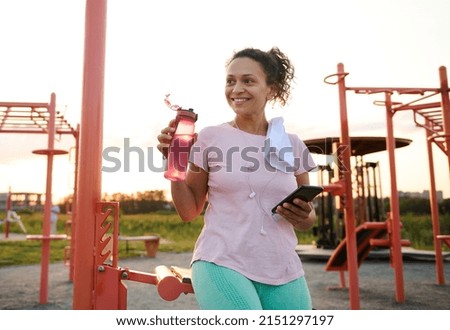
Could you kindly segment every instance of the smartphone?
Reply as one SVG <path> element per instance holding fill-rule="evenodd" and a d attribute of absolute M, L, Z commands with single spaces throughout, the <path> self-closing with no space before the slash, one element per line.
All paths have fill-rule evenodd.
<path fill-rule="evenodd" d="M 319 186 L 307 185 L 302 185 L 286 197 L 281 201 L 272 209 L 272 213 L 276 213 L 276 208 L 284 203 L 288 202 L 289 203 L 293 203 L 294 198 L 298 198 L 304 201 L 308 202 L 312 201 L 315 197 L 323 191 L 323 188 Z"/>

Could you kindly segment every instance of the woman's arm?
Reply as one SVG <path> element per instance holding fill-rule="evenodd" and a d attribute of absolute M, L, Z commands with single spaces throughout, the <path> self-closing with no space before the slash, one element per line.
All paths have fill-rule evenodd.
<path fill-rule="evenodd" d="M 185 181 L 171 182 L 171 189 L 172 199 L 178 214 L 183 221 L 187 222 L 191 221 L 201 213 L 205 205 L 207 193 L 208 173 L 194 164 L 190 163 L 188 172 L 187 172 Z"/>

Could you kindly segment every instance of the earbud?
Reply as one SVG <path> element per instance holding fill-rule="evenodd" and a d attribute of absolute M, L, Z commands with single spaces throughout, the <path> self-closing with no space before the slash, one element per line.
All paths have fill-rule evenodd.
<path fill-rule="evenodd" d="M 254 198 L 256 195 L 256 194 L 253 190 L 249 195 L 250 198 Z"/>
<path fill-rule="evenodd" d="M 263 229 L 265 228 L 261 228 L 260 230 L 260 234 L 264 236 L 268 233 Z"/>

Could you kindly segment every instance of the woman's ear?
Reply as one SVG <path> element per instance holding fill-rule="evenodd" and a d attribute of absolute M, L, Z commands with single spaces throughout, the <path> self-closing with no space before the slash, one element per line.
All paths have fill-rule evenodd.
<path fill-rule="evenodd" d="M 276 91 L 274 86 L 272 85 L 270 88 L 270 90 L 266 98 L 266 99 L 268 102 L 273 101 L 275 101 Z"/>

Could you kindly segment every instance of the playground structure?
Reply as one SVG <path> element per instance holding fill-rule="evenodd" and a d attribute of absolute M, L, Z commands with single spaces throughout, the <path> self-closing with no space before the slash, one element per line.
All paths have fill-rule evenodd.
<path fill-rule="evenodd" d="M 56 240 L 67 239 L 67 235 L 60 235 L 50 234 L 52 198 L 52 183 L 53 161 L 54 156 L 66 154 L 66 150 L 59 150 L 54 148 L 55 134 L 72 134 L 78 141 L 78 130 L 71 127 L 70 125 L 62 115 L 56 112 L 56 95 L 52 92 L 49 103 L 15 102 L 0 102 L 0 133 L 35 134 L 48 134 L 48 139 L 47 148 L 32 151 L 35 154 L 47 156 L 46 190 L 45 195 L 43 230 L 42 235 L 27 235 L 27 239 L 42 241 L 41 277 L 40 286 L 40 295 L 39 302 L 43 304 L 47 303 L 48 293 L 48 273 L 50 254 L 50 240 Z M 11 191 L 8 198 L 7 211 L 11 211 Z M 5 235 L 8 234 L 8 221 L 5 230 Z"/>
<path fill-rule="evenodd" d="M 450 244 L 450 235 L 440 235 L 431 147 L 434 142 L 448 155 L 450 164 L 449 148 L 450 144 L 449 92 L 445 68 L 440 68 L 441 78 L 441 87 L 432 89 L 390 88 L 353 88 L 344 86 L 346 74 L 342 64 L 338 64 L 338 73 L 326 78 L 327 83 L 331 77 L 336 77 L 339 91 L 341 122 L 341 134 L 339 141 L 335 143 L 339 167 L 332 181 L 324 185 L 326 192 L 338 198 L 345 223 L 345 240 L 332 256 L 331 260 L 341 259 L 336 268 L 330 270 L 348 271 L 350 303 L 351 309 L 359 309 L 358 266 L 372 246 L 383 245 L 391 250 L 391 264 L 395 270 L 397 302 L 404 301 L 399 209 L 396 198 L 397 194 L 394 151 L 395 147 L 392 118 L 396 111 L 411 110 L 426 121 L 421 124 L 427 131 L 431 181 L 430 195 L 436 254 L 436 268 L 439 285 L 443 283 L 441 243 Z M 84 72 L 81 125 L 81 130 L 68 129 L 68 133 L 73 134 L 77 142 L 77 166 L 73 212 L 71 245 L 75 253 L 71 253 L 71 266 L 73 270 L 73 309 L 126 309 L 126 288 L 123 281 L 128 280 L 157 285 L 159 294 L 166 300 L 176 299 L 180 293 L 193 293 L 188 274 L 183 275 L 183 271 L 163 266 L 155 268 L 155 273 L 145 273 L 121 268 L 118 263 L 118 204 L 101 202 L 101 174 L 103 123 L 103 98 L 106 30 L 106 0 L 86 0 Z M 384 93 L 385 97 L 387 128 L 386 148 L 389 154 L 391 181 L 391 211 L 386 222 L 364 223 L 356 227 L 351 171 L 345 170 L 351 168 L 351 141 L 347 122 L 346 91 L 354 91 L 358 93 Z M 40 127 L 40 131 L 31 133 L 49 133 L 48 148 L 37 152 L 48 157 L 46 198 L 43 234 L 35 238 L 42 240 L 41 303 L 46 303 L 49 241 L 57 238 L 50 235 L 51 173 L 53 156 L 61 153 L 53 148 L 55 126 L 54 119 L 55 97 L 53 93 L 50 104 L 24 104 L 27 109 L 44 108 L 50 113 L 45 127 Z M 392 103 L 391 96 L 394 92 L 421 95 L 428 94 L 441 95 L 442 101 L 420 105 L 413 102 L 402 104 Z M 367 231 L 371 234 L 364 238 L 365 245 L 363 250 L 358 250 L 362 245 L 358 243 L 358 233 Z"/>
<path fill-rule="evenodd" d="M 414 114 L 414 121 L 416 125 L 425 129 L 427 141 L 427 146 L 430 176 L 430 204 L 435 252 L 437 284 L 444 284 L 442 249 L 442 244 L 450 245 L 450 235 L 441 235 L 437 200 L 432 147 L 434 142 L 447 156 L 450 171 L 450 108 L 448 80 L 446 70 L 443 66 L 439 68 L 440 87 L 436 88 L 367 87 L 346 87 L 345 79 L 348 74 L 344 70 L 344 65 L 340 62 L 337 66 L 337 73 L 328 76 L 323 80 L 329 84 L 338 85 L 340 112 L 341 135 L 339 141 L 335 147 L 337 162 L 336 172 L 330 184 L 324 186 L 324 191 L 333 195 L 338 199 L 338 208 L 342 209 L 345 223 L 345 238 L 335 250 L 328 261 L 327 270 L 339 270 L 341 274 L 341 284 L 343 284 L 342 273 L 348 270 L 349 278 L 349 296 L 351 309 L 360 309 L 358 268 L 372 247 L 379 246 L 389 248 L 391 265 L 394 269 L 396 286 L 396 301 L 403 304 L 405 297 L 404 293 L 403 264 L 401 247 L 410 243 L 401 239 L 401 227 L 398 197 L 395 156 L 396 141 L 394 134 L 393 118 L 396 112 L 411 110 Z M 386 111 L 386 125 L 387 129 L 386 148 L 388 152 L 391 183 L 390 188 L 390 211 L 385 222 L 365 222 L 358 226 L 355 218 L 354 195 L 351 165 L 352 140 L 349 133 L 346 95 L 349 90 L 359 94 L 373 94 L 380 93 L 384 94 L 384 100 L 375 102 L 375 105 L 384 106 Z M 393 102 L 392 97 L 394 93 L 400 95 L 419 96 L 414 99 L 405 103 L 401 102 Z M 438 101 L 425 103 L 434 97 L 441 97 Z"/>
<path fill-rule="evenodd" d="M 376 137 L 364 136 L 362 137 L 351 137 L 351 155 L 354 159 L 353 178 L 355 197 L 355 217 L 356 225 L 360 225 L 367 221 L 374 221 L 379 222 L 386 216 L 381 183 L 381 178 L 379 162 L 365 162 L 363 158 L 365 155 L 386 150 L 386 137 Z M 330 192 L 319 195 L 317 204 L 318 224 L 315 230 L 317 237 L 316 247 L 327 249 L 335 249 L 340 241 L 346 236 L 343 230 L 344 226 L 342 212 L 339 202 L 335 200 Z M 328 160 L 326 165 L 318 165 L 318 183 L 322 186 L 326 186 L 333 183 L 334 178 L 339 176 L 338 167 L 333 165 L 334 159 L 332 155 L 337 155 L 339 147 L 339 137 L 328 137 L 323 139 L 313 139 L 304 141 L 312 154 L 327 155 Z M 408 146 L 412 141 L 408 139 L 395 138 L 395 147 L 400 148 Z"/>

